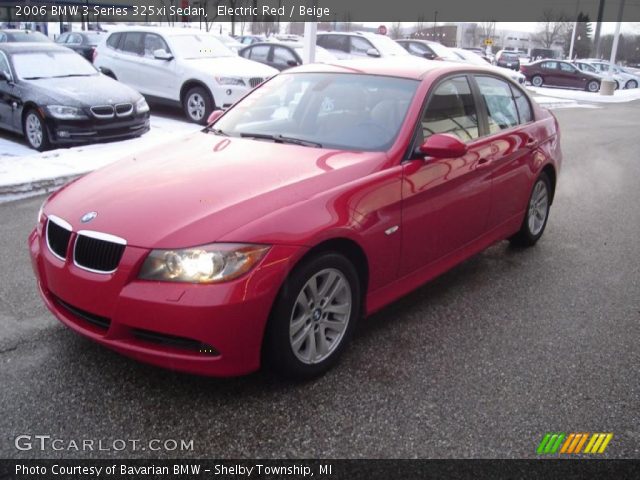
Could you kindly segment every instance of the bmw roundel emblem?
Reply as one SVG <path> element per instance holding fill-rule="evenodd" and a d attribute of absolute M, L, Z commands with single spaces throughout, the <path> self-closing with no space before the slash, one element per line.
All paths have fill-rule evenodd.
<path fill-rule="evenodd" d="M 91 221 L 95 218 L 97 217 L 97 212 L 93 211 L 92 211 L 83 215 L 80 220 L 81 220 L 82 223 L 87 223 Z"/>

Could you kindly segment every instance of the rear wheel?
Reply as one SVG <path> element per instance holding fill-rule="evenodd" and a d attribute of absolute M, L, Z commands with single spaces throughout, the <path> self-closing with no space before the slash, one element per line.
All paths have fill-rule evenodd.
<path fill-rule="evenodd" d="M 265 336 L 264 351 L 266 361 L 280 373 L 286 376 L 303 379 L 314 377 L 323 373 L 335 364 L 349 340 L 361 311 L 361 290 L 359 278 L 355 268 L 347 258 L 340 254 L 329 252 L 306 260 L 293 271 L 283 286 L 272 312 Z"/>
<path fill-rule="evenodd" d="M 630 89 L 639 87 L 638 86 L 638 82 L 635 80 L 630 80 L 626 82 L 625 87 L 625 88 Z"/>
<path fill-rule="evenodd" d="M 539 75 L 534 75 L 536 76 L 533 76 L 531 81 L 532 85 L 536 87 L 540 87 L 542 86 L 544 82 L 543 77 Z"/>
<path fill-rule="evenodd" d="M 191 122 L 198 123 L 205 126 L 208 117 L 214 108 L 214 102 L 210 93 L 204 87 L 194 87 L 189 89 L 183 100 L 183 106 L 185 113 Z"/>
<path fill-rule="evenodd" d="M 599 91 L 600 87 L 600 83 L 598 81 L 594 80 L 590 81 L 589 81 L 586 87 L 586 89 L 590 92 L 595 92 Z"/>
<path fill-rule="evenodd" d="M 23 121 L 23 132 L 26 140 L 30 147 L 39 151 L 44 151 L 50 148 L 50 144 L 47 131 L 43 119 L 36 109 L 32 108 L 26 114 Z"/>
<path fill-rule="evenodd" d="M 512 244 L 526 247 L 533 246 L 540 238 L 544 232 L 549 214 L 551 199 L 551 183 L 546 173 L 541 173 L 533 187 L 524 220 L 519 231 L 509 239 Z"/>

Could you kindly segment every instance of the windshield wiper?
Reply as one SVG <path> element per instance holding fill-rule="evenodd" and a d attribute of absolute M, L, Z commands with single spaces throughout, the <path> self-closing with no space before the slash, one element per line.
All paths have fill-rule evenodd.
<path fill-rule="evenodd" d="M 68 74 L 64 75 L 60 75 L 51 77 L 52 78 L 60 78 L 75 77 L 92 76 L 95 74 Z"/>
<path fill-rule="evenodd" d="M 285 136 L 278 134 L 274 135 L 270 134 L 254 133 L 240 133 L 241 138 L 242 137 L 271 140 L 277 143 L 283 143 L 299 145 L 312 147 L 319 148 L 323 148 L 321 143 L 290 137 Z"/>
<path fill-rule="evenodd" d="M 22 79 L 27 80 L 34 80 L 46 78 L 53 78 L 51 77 L 38 76 L 34 76 L 32 77 L 25 77 Z"/>
<path fill-rule="evenodd" d="M 213 133 L 216 135 L 225 136 L 229 136 L 229 134 L 220 129 L 217 128 L 205 127 L 204 131 Z"/>

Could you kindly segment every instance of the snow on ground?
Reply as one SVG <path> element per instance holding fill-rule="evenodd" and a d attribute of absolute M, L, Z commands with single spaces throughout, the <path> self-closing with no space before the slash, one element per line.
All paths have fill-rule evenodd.
<path fill-rule="evenodd" d="M 632 89 L 622 89 L 616 90 L 612 96 L 604 96 L 597 92 L 593 93 L 582 90 L 547 87 L 540 87 L 526 86 L 528 90 L 538 95 L 582 102 L 603 103 L 622 103 L 640 99 L 640 88 Z"/>
<path fill-rule="evenodd" d="M 3 133 L 0 136 L 0 190 L 8 186 L 21 186 L 13 192 L 28 192 L 30 184 L 39 183 L 45 185 L 47 180 L 70 177 L 86 173 L 113 162 L 129 154 L 145 150 L 199 129 L 198 125 L 170 117 L 153 115 L 151 119 L 151 130 L 140 137 L 132 139 L 67 148 L 61 148 L 41 153 L 29 148 L 20 136 Z"/>
<path fill-rule="evenodd" d="M 601 108 L 600 106 L 590 103 L 580 103 L 575 100 L 571 99 L 558 98 L 546 96 L 534 95 L 533 98 L 537 103 L 546 108 L 552 109 L 565 108 Z"/>

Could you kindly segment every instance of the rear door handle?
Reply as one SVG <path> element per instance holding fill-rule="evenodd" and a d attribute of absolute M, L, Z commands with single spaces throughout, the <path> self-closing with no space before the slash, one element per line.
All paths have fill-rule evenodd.
<path fill-rule="evenodd" d="M 478 167 L 483 167 L 487 166 L 492 162 L 487 158 L 480 158 L 478 161 Z"/>
<path fill-rule="evenodd" d="M 526 143 L 525 142 L 525 147 L 530 148 L 535 148 L 538 144 L 537 140 L 536 139 L 532 137 L 528 137 Z"/>

